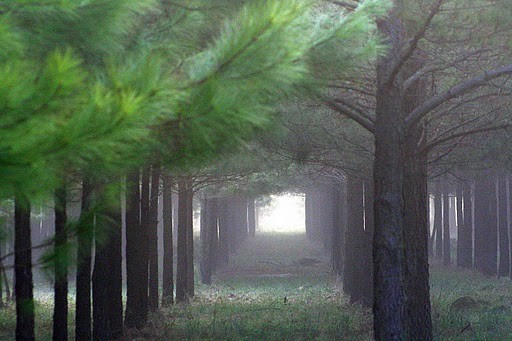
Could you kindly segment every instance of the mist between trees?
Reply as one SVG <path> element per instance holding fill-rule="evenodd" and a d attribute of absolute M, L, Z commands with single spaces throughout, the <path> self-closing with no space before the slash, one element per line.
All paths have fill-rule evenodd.
<path fill-rule="evenodd" d="M 350 302 L 372 309 L 374 340 L 433 340 L 429 265 L 473 269 L 491 278 L 511 277 L 510 249 L 511 92 L 512 2 L 488 0 L 386 0 L 346 1 L 322 0 L 181 1 L 131 0 L 47 1 L 0 1 L 0 192 L 2 213 L 0 305 L 16 307 L 16 330 L 9 334 L 19 340 L 36 339 L 34 291 L 51 278 L 53 293 L 53 340 L 116 340 L 148 328 L 148 317 L 166 307 L 193 301 L 198 281 L 211 286 L 218 271 L 227 267 L 244 244 L 256 235 L 260 210 L 272 195 L 288 192 L 304 196 L 306 236 L 322 245 L 332 261 L 332 274 L 339 279 Z M 70 296 L 74 296 L 74 322 L 68 326 Z"/>

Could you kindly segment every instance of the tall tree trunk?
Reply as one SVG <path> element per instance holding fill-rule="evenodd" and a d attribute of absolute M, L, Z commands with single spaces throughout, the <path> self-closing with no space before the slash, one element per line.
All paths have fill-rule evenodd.
<path fill-rule="evenodd" d="M 460 267 L 463 262 L 464 254 L 465 250 L 463 250 L 464 244 L 463 240 L 465 236 L 463 214 L 463 184 L 460 180 L 457 184 L 456 193 L 456 205 L 457 227 L 457 251 L 456 258 L 457 266 Z"/>
<path fill-rule="evenodd" d="M 29 201 L 24 195 L 18 195 L 15 200 L 14 216 L 15 258 L 14 262 L 15 270 L 15 287 L 16 309 L 16 341 L 27 341 L 35 339 L 34 328 L 34 306 L 33 287 L 31 237 L 30 214 L 31 210 Z"/>
<path fill-rule="evenodd" d="M 448 267 L 451 263 L 451 250 L 450 221 L 449 216 L 450 208 L 449 210 L 450 204 L 450 200 L 449 193 L 446 189 L 443 193 L 443 264 Z"/>
<path fill-rule="evenodd" d="M 399 82 L 422 68 L 422 58 L 416 58 L 406 61 L 402 65 L 403 51 L 402 47 L 409 44 L 407 35 L 398 16 L 402 9 L 401 2 L 397 2 L 386 18 L 378 22 L 379 31 L 390 43 L 385 55 L 377 61 L 377 87 L 376 118 L 374 127 L 375 147 L 374 173 L 375 193 L 374 204 L 375 224 L 373 252 L 374 268 L 374 337 L 378 340 L 432 340 L 428 277 L 428 228 L 426 212 L 426 155 L 418 155 L 424 132 L 423 124 L 419 123 L 411 127 L 406 125 L 406 116 L 422 101 L 425 91 L 425 84 L 421 81 L 414 83 L 405 94 Z"/>
<path fill-rule="evenodd" d="M 178 236 L 177 251 L 177 265 L 176 288 L 176 303 L 184 302 L 188 301 L 187 291 L 187 283 L 188 259 L 187 261 L 188 253 L 187 249 L 188 245 L 187 241 L 188 231 L 188 195 L 189 193 L 187 188 L 188 182 L 185 177 L 180 177 L 178 181 L 178 228 L 177 232 Z"/>
<path fill-rule="evenodd" d="M 466 181 L 463 187 L 463 229 L 459 232 L 458 243 L 458 253 L 460 253 L 460 262 L 457 264 L 461 267 L 466 268 L 473 268 L 473 207 L 472 193 L 471 182 Z"/>
<path fill-rule="evenodd" d="M 495 178 L 492 174 L 487 173 L 475 183 L 474 198 L 474 217 L 475 221 L 474 234 L 475 246 L 474 255 L 474 260 L 475 268 L 487 276 L 496 276 L 497 272 L 497 213 L 496 190 Z"/>
<path fill-rule="evenodd" d="M 160 166 L 153 166 L 152 169 L 151 185 L 150 204 L 149 214 L 148 235 L 149 268 L 149 310 L 156 311 L 159 306 L 159 279 L 158 256 L 158 202 L 159 192 L 160 170 Z"/>
<path fill-rule="evenodd" d="M 497 187 L 498 193 L 498 229 L 499 233 L 498 237 L 499 243 L 499 258 L 498 277 L 505 277 L 509 276 L 510 266 L 510 256 L 509 233 L 508 203 L 507 186 L 507 176 L 499 176 Z"/>
<path fill-rule="evenodd" d="M 365 263 L 365 236 L 363 196 L 364 191 L 363 186 L 363 180 L 351 177 L 348 180 L 347 190 L 348 210 L 347 208 L 348 221 L 345 236 L 345 254 L 344 256 L 345 262 L 343 278 L 343 286 L 344 290 L 350 297 L 350 302 L 367 303 L 365 299 L 367 295 L 364 291 L 365 287 L 364 281 L 368 282 L 364 269 Z"/>
<path fill-rule="evenodd" d="M 194 251 L 194 245 L 193 222 L 193 184 L 191 179 L 189 178 L 187 182 L 187 247 L 187 284 L 186 289 L 188 297 L 193 297 L 195 294 L 195 286 Z"/>
<path fill-rule="evenodd" d="M 77 261 L 76 284 L 75 340 L 80 341 L 88 341 L 92 339 L 91 328 L 91 283 L 92 255 L 93 227 L 94 221 L 91 209 L 93 198 L 93 188 L 92 184 L 88 178 L 84 176 L 82 187 L 82 196 L 79 232 L 77 238 Z"/>
<path fill-rule="evenodd" d="M 218 226 L 218 257 L 216 257 L 216 264 L 220 266 L 228 265 L 229 258 L 228 245 L 229 241 L 228 239 L 229 235 L 228 224 L 228 201 L 226 197 L 218 199 L 218 215 L 219 219 Z"/>
<path fill-rule="evenodd" d="M 121 206 L 120 199 L 117 195 L 112 197 L 105 192 L 111 189 L 107 186 L 102 189 L 101 194 L 101 199 L 104 210 L 96 218 L 95 248 L 94 267 L 92 278 L 93 306 L 93 339 L 98 341 L 107 340 L 112 340 L 120 338 L 123 334 L 122 277 L 122 237 L 121 214 Z"/>
<path fill-rule="evenodd" d="M 247 202 L 248 220 L 248 231 L 249 237 L 255 237 L 256 232 L 256 218 L 255 213 L 256 215 L 255 208 L 255 200 L 253 197 L 249 197 Z"/>
<path fill-rule="evenodd" d="M 345 186 L 341 183 L 334 185 L 333 190 L 333 224 L 331 252 L 331 257 L 333 269 L 333 273 L 337 275 L 338 277 L 342 275 L 343 271 L 343 250 L 344 238 L 343 233 L 345 229 L 344 219 L 346 218 L 346 199 L 344 187 Z"/>
<path fill-rule="evenodd" d="M 146 237 L 146 232 L 141 225 L 140 206 L 141 202 L 140 177 L 138 170 L 130 173 L 127 178 L 126 183 L 126 270 L 127 292 L 125 319 L 125 324 L 127 328 L 141 328 L 146 324 L 147 318 L 147 286 L 143 286 L 147 280 L 147 264 L 144 259 L 144 251 L 140 244 Z"/>
<path fill-rule="evenodd" d="M 68 328 L 67 324 L 68 314 L 68 270 L 67 266 L 68 260 L 63 257 L 68 256 L 62 253 L 66 246 L 67 240 L 66 226 L 67 222 L 66 205 L 67 201 L 65 185 L 57 189 L 55 193 L 55 202 L 54 206 L 55 214 L 55 252 L 57 256 L 55 260 L 55 272 L 54 295 L 53 330 L 53 341 L 66 341 L 68 338 Z"/>
<path fill-rule="evenodd" d="M 442 202 L 441 186 L 439 182 L 435 182 L 434 205 L 434 219 L 435 241 L 435 255 L 437 259 L 443 259 L 443 235 Z"/>
<path fill-rule="evenodd" d="M 163 297 L 162 301 L 166 306 L 174 303 L 174 257 L 173 234 L 173 215 L 172 192 L 172 180 L 169 176 L 165 176 L 163 179 L 163 227 L 164 231 L 163 238 L 164 249 L 163 272 Z"/>
<path fill-rule="evenodd" d="M 201 238 L 202 251 L 201 262 L 201 279 L 204 284 L 211 284 L 211 277 L 215 269 L 216 264 L 218 239 L 217 218 L 217 198 L 208 198 L 204 200 L 204 209 L 202 215 L 204 211 L 204 218 L 202 221 L 202 225 L 204 222 L 204 232 L 202 226 L 201 231 L 202 231 Z"/>

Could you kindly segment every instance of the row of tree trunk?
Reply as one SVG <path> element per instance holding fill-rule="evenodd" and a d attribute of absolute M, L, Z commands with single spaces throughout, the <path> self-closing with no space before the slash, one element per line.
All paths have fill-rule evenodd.
<path fill-rule="evenodd" d="M 204 284 L 211 284 L 213 275 L 217 269 L 227 265 L 230 256 L 247 237 L 254 237 L 256 230 L 256 216 L 254 198 L 249 198 L 243 195 L 231 195 L 218 198 L 216 197 L 207 197 L 201 200 L 201 254 L 200 271 L 201 279 Z"/>
<path fill-rule="evenodd" d="M 434 202 L 433 208 L 434 220 L 431 242 L 435 239 L 435 248 L 431 248 L 431 254 L 439 259 L 443 259 L 443 264 L 448 265 L 453 263 L 450 241 L 456 238 L 450 234 L 450 217 L 456 217 L 457 246 L 455 259 L 457 266 L 465 268 L 474 268 L 486 275 L 492 277 L 506 277 L 511 275 L 510 262 L 512 249 L 510 245 L 511 217 L 510 183 L 507 176 L 497 176 L 491 171 L 483 173 L 476 181 L 466 181 L 458 183 L 452 191 L 447 184 L 441 192 L 442 185 L 436 183 L 436 189 L 433 194 Z"/>

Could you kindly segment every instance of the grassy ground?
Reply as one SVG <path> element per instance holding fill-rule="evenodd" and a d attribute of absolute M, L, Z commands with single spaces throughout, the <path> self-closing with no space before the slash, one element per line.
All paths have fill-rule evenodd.
<path fill-rule="evenodd" d="M 218 273 L 214 279 L 215 285 L 209 287 L 198 285 L 196 297 L 186 306 L 178 305 L 164 309 L 151 316 L 149 326 L 141 331 L 128 333 L 128 339 L 143 340 L 318 340 L 371 340 L 371 313 L 359 307 L 349 305 L 346 298 L 341 294 L 339 285 L 330 273 L 329 261 L 323 254 L 320 246 L 310 242 L 300 235 L 263 235 L 247 243 L 233 256 L 229 267 Z M 508 279 L 488 279 L 474 272 L 442 267 L 434 263 L 431 274 L 434 333 L 437 340 L 512 340 L 512 282 Z M 51 340 L 51 294 L 44 290 L 37 290 L 37 340 Z M 0 340 L 12 340 L 14 328 L 14 307 L 0 310 Z M 70 322 L 74 316 L 71 310 Z"/>

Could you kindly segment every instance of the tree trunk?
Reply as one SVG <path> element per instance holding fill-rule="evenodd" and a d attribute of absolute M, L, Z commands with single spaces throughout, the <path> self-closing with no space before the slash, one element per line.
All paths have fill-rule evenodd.
<path fill-rule="evenodd" d="M 211 277 L 215 269 L 216 263 L 218 238 L 217 217 L 217 198 L 208 198 L 203 200 L 203 206 L 201 214 L 201 243 L 202 247 L 201 264 L 201 279 L 203 283 L 208 285 L 211 284 Z M 204 231 L 202 230 L 204 225 Z"/>
<path fill-rule="evenodd" d="M 92 280 L 93 302 L 93 339 L 99 341 L 117 339 L 123 335 L 122 276 L 122 241 L 121 208 L 120 197 L 111 197 L 105 192 L 111 188 L 106 187 L 102 190 L 101 198 L 104 211 L 96 217 L 95 251 L 94 266 Z"/>
<path fill-rule="evenodd" d="M 449 216 L 450 208 L 449 210 L 450 204 L 450 200 L 449 193 L 446 189 L 443 193 L 443 265 L 448 266 L 451 264 L 451 250 L 450 221 Z"/>
<path fill-rule="evenodd" d="M 348 221 L 345 236 L 345 253 L 344 257 L 345 261 L 343 280 L 343 286 L 344 290 L 350 297 L 351 302 L 361 303 L 367 306 L 371 306 L 371 287 L 367 270 L 372 270 L 368 263 L 370 256 L 364 253 L 371 251 L 367 245 L 369 240 L 368 236 L 365 230 L 364 219 L 363 195 L 364 193 L 363 180 L 352 177 L 348 179 L 347 192 L 348 208 L 347 212 L 348 216 Z"/>
<path fill-rule="evenodd" d="M 177 251 L 177 266 L 176 289 L 176 303 L 184 302 L 188 301 L 187 291 L 187 283 L 188 259 L 187 261 L 188 253 L 188 245 L 187 241 L 188 231 L 188 196 L 189 192 L 187 188 L 188 182 L 186 178 L 180 177 L 178 181 L 178 228 L 177 232 L 178 236 Z"/>
<path fill-rule="evenodd" d="M 463 229 L 459 232 L 458 245 L 458 252 L 460 255 L 460 263 L 458 263 L 459 266 L 465 268 L 472 268 L 473 266 L 473 204 L 471 183 L 469 181 L 465 181 L 463 188 Z"/>
<path fill-rule="evenodd" d="M 68 337 L 68 328 L 67 324 L 68 314 L 68 270 L 67 266 L 68 260 L 64 258 L 66 255 L 62 253 L 66 246 L 67 240 L 66 226 L 67 222 L 66 207 L 67 202 L 65 184 L 55 191 L 55 252 L 57 256 L 55 260 L 54 302 L 53 325 L 53 341 L 67 341 Z"/>
<path fill-rule="evenodd" d="M 125 319 L 125 324 L 127 328 L 141 328 L 146 324 L 147 318 L 147 286 L 145 286 L 147 279 L 147 266 L 142 245 L 142 241 L 147 237 L 146 232 L 141 225 L 140 207 L 141 203 L 140 176 L 138 170 L 129 174 L 126 181 L 126 270 L 127 292 Z"/>
<path fill-rule="evenodd" d="M 164 232 L 163 239 L 164 249 L 163 272 L 163 297 L 162 301 L 164 305 L 170 305 L 174 303 L 174 258 L 173 233 L 173 216 L 172 193 L 172 180 L 167 175 L 163 179 L 163 216 Z"/>
<path fill-rule="evenodd" d="M 344 238 L 343 233 L 345 229 L 344 219 L 346 219 L 346 197 L 343 183 L 334 185 L 333 190 L 333 224 L 331 252 L 331 257 L 333 269 L 333 273 L 337 275 L 338 277 L 342 275 L 343 271 L 343 250 Z"/>
<path fill-rule="evenodd" d="M 457 262 L 457 266 L 461 267 L 464 260 L 466 250 L 463 249 L 465 246 L 463 241 L 465 237 L 464 221 L 463 214 L 463 196 L 464 194 L 463 183 L 459 181 L 457 184 L 456 195 L 456 205 L 457 227 L 457 252 L 456 256 Z"/>
<path fill-rule="evenodd" d="M 75 339 L 78 341 L 88 341 L 92 339 L 91 328 L 91 285 L 92 253 L 93 229 L 94 220 L 91 212 L 91 208 L 93 199 L 93 186 L 88 178 L 84 176 L 82 187 L 82 195 L 81 210 L 79 232 L 77 238 L 77 261 L 76 284 L 76 307 L 75 330 Z"/>
<path fill-rule="evenodd" d="M 193 223 L 193 184 L 191 179 L 189 178 L 187 182 L 187 215 L 186 219 L 187 225 L 187 280 L 186 292 L 188 297 L 193 297 L 195 294 L 195 280 L 194 257 L 194 246 Z"/>
<path fill-rule="evenodd" d="M 442 201 L 441 186 L 439 182 L 435 182 L 434 207 L 434 219 L 435 241 L 435 255 L 437 259 L 443 259 L 443 230 L 442 207 Z"/>
<path fill-rule="evenodd" d="M 25 197 L 20 195 L 15 198 L 14 227 L 14 231 L 15 243 L 14 247 L 15 253 L 15 287 L 16 309 L 16 340 L 23 341 L 35 340 L 34 327 L 34 306 L 33 287 L 31 237 L 30 216 L 30 201 Z"/>
<path fill-rule="evenodd" d="M 158 205 L 159 191 L 160 171 L 160 167 L 156 166 L 152 166 L 150 204 L 148 226 L 148 231 L 149 275 L 149 300 L 148 305 L 150 311 L 156 311 L 159 306 L 159 279 L 158 256 Z"/>
<path fill-rule="evenodd" d="M 228 203 L 227 199 L 225 197 L 218 200 L 218 214 L 219 218 L 218 227 L 218 256 L 216 259 L 216 264 L 220 266 L 228 265 L 229 258 L 229 254 L 228 245 L 229 241 L 228 239 L 229 235 L 228 226 L 228 211 L 227 207 Z"/>
<path fill-rule="evenodd" d="M 474 198 L 474 220 L 475 218 L 474 237 L 475 243 L 474 258 L 475 268 L 487 276 L 491 277 L 496 276 L 497 272 L 497 210 L 495 177 L 491 174 L 487 173 L 475 183 Z"/>
<path fill-rule="evenodd" d="M 500 176 L 498 180 L 497 191 L 498 189 L 498 227 L 499 235 L 498 233 L 499 247 L 499 260 L 498 277 L 505 277 L 509 276 L 510 266 L 510 256 L 509 233 L 508 205 L 507 186 L 507 180 L 506 176 Z"/>

